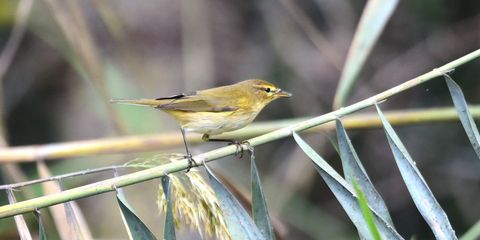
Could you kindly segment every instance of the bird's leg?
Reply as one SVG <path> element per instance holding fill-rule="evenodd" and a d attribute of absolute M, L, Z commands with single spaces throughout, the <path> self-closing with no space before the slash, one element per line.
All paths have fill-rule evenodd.
<path fill-rule="evenodd" d="M 192 167 L 197 166 L 199 166 L 198 165 L 193 158 L 191 153 L 190 152 L 188 148 L 188 144 L 187 144 L 185 131 L 181 126 L 181 131 L 187 155 L 186 157 L 188 160 L 188 167 L 186 171 L 186 173 L 188 173 Z"/>
<path fill-rule="evenodd" d="M 246 144 L 250 146 L 249 142 L 247 141 L 241 141 L 233 139 L 211 139 L 208 134 L 205 134 L 202 136 L 202 140 L 212 142 L 227 142 L 229 146 L 235 144 L 236 146 L 236 151 L 235 155 L 236 155 L 240 154 L 240 158 L 243 158 L 243 153 L 244 151 L 243 144 Z"/>
<path fill-rule="evenodd" d="M 245 152 L 244 145 L 247 145 L 247 148 L 250 152 L 252 148 L 249 142 L 246 140 L 241 141 L 237 140 L 234 140 L 230 142 L 229 145 L 231 145 L 235 144 L 237 149 L 235 155 L 238 155 L 240 152 L 240 159 L 243 158 L 244 150 Z"/>

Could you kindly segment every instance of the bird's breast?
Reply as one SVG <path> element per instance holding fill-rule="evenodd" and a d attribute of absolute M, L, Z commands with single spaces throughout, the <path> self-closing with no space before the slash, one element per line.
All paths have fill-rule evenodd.
<path fill-rule="evenodd" d="M 168 112 L 173 116 L 174 116 L 181 126 L 183 128 L 187 131 L 214 135 L 219 134 L 225 132 L 233 131 L 244 127 L 250 123 L 254 120 L 258 113 L 259 112 L 236 110 L 238 111 L 226 112 L 183 112 L 179 113 L 173 112 Z"/>

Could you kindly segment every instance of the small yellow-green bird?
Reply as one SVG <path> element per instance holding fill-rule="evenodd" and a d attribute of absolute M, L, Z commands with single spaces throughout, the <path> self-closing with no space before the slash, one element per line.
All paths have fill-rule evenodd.
<path fill-rule="evenodd" d="M 136 99 L 132 100 L 124 99 L 112 99 L 111 102 L 135 105 L 150 106 L 163 111 L 174 117 L 178 122 L 180 126 L 189 162 L 189 168 L 196 164 L 192 158 L 185 139 L 185 132 L 194 132 L 203 134 L 202 139 L 206 141 L 225 141 L 234 142 L 230 140 L 210 139 L 210 135 L 214 135 L 239 129 L 244 127 L 253 121 L 261 110 L 273 100 L 284 97 L 290 97 L 291 94 L 266 81 L 258 79 L 251 79 L 233 84 L 204 90 L 200 90 L 192 93 L 184 93 L 168 97 L 164 97 L 153 99 Z"/>

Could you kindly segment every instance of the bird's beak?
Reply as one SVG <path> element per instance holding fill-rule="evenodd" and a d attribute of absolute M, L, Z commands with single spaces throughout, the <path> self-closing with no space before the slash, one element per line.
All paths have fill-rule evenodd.
<path fill-rule="evenodd" d="M 278 89 L 278 90 L 275 94 L 276 97 L 291 97 L 292 95 L 291 93 L 284 91 L 280 89 Z"/>

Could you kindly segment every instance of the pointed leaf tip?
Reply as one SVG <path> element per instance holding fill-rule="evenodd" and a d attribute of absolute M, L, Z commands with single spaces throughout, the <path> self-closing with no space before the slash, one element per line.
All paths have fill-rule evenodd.
<path fill-rule="evenodd" d="M 433 232 L 437 239 L 457 239 L 454 231 L 445 213 L 434 196 L 410 155 L 398 136 L 390 124 L 387 120 L 377 104 L 375 104 L 378 113 L 382 122 L 393 156 L 408 190 L 417 208 Z"/>
<path fill-rule="evenodd" d="M 315 167 L 342 206 L 349 217 L 356 227 L 361 236 L 371 236 L 370 231 L 364 220 L 356 195 L 352 187 L 317 153 L 296 133 L 293 133 L 293 136 L 298 145 L 315 164 Z M 403 239 L 397 232 L 370 207 L 370 210 L 374 213 L 375 222 L 379 229 L 384 239 Z"/>
<path fill-rule="evenodd" d="M 477 156 L 480 160 L 480 135 L 478 129 L 471 113 L 469 109 L 468 104 L 460 87 L 448 74 L 443 74 L 446 82 L 456 110 L 464 129 Z"/>

